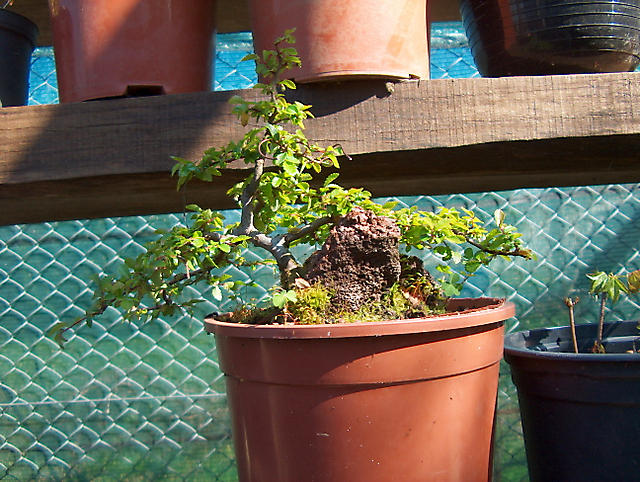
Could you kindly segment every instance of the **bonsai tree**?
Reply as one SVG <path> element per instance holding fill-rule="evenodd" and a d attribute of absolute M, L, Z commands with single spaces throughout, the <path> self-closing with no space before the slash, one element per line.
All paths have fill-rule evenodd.
<path fill-rule="evenodd" d="M 617 275 L 600 271 L 586 275 L 591 280 L 589 293 L 599 300 L 598 335 L 593 347 L 589 350 L 593 353 L 606 353 L 602 342 L 606 308 L 606 304 L 609 299 L 612 305 L 619 300 L 620 294 L 630 294 L 640 292 L 640 270 L 636 270 L 625 275 Z M 564 301 L 568 305 L 573 348 L 574 352 L 579 353 L 575 327 L 574 307 L 580 299 L 574 299 L 568 298 Z"/>
<path fill-rule="evenodd" d="M 326 323 L 363 319 L 390 319 L 422 316 L 443 309 L 443 300 L 459 294 L 465 280 L 497 257 L 533 257 L 523 246 L 520 233 L 504 222 L 504 212 L 496 211 L 492 227 L 487 227 L 470 211 L 443 208 L 434 213 L 411 208 L 397 208 L 396 203 L 378 204 L 363 188 L 345 188 L 336 183 L 341 162 L 351 160 L 339 145 L 319 146 L 306 139 L 303 122 L 312 116 L 309 105 L 287 99 L 287 92 L 296 88 L 293 81 L 281 78 L 284 71 L 300 66 L 291 30 L 275 42 L 274 50 L 246 56 L 244 60 L 255 60 L 260 81 L 253 87 L 263 93 L 261 100 L 249 101 L 237 95 L 230 99 L 231 108 L 247 131 L 242 138 L 225 146 L 209 148 L 199 161 L 177 158 L 173 171 L 179 188 L 195 178 L 212 183 L 233 161 L 244 161 L 249 171 L 247 178 L 227 191 L 238 203 L 241 221 L 228 223 L 222 213 L 194 205 L 186 206 L 192 213 L 189 224 L 158 232 L 158 239 L 146 245 L 146 251 L 135 258 L 126 259 L 120 276 L 95 276 L 96 288 L 93 305 L 77 321 L 56 323 L 51 332 L 62 347 L 68 331 L 82 323 L 89 325 L 110 306 L 122 310 L 124 320 L 144 321 L 185 311 L 191 312 L 198 301 L 184 298 L 185 288 L 204 283 L 215 299 L 221 300 L 225 291 L 233 292 L 245 284 L 223 273 L 223 267 L 251 265 L 242 255 L 249 245 L 263 249 L 269 258 L 252 264 L 270 264 L 278 270 L 280 282 L 266 307 L 242 307 L 225 317 L 232 320 L 266 323 Z M 443 278 L 438 282 L 423 268 L 421 259 L 407 254 L 411 250 L 429 250 L 443 261 L 437 268 Z M 305 244 L 317 249 L 307 261 L 297 259 L 293 247 Z"/>

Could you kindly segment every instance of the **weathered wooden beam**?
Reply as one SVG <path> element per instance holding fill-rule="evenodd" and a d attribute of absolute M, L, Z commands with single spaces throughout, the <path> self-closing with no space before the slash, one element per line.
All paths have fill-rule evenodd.
<path fill-rule="evenodd" d="M 353 160 L 343 162 L 342 183 L 352 186 L 364 186 L 376 195 L 409 195 L 501 190 L 517 188 L 631 182 L 640 182 L 640 73 L 590 75 L 440 80 L 392 84 L 381 82 L 350 82 L 301 86 L 291 94 L 303 102 L 313 104 L 316 118 L 308 122 L 307 136 L 320 143 L 340 143 Z M 195 202 L 212 207 L 232 207 L 224 192 L 244 174 L 236 171 L 212 184 L 190 184 L 186 193 L 176 193 L 174 180 L 169 177 L 173 155 L 197 159 L 208 146 L 222 145 L 241 136 L 244 131 L 230 111 L 228 99 L 238 92 L 219 92 L 43 106 L 7 108 L 0 110 L 0 218 L 1 225 L 64 219 L 114 216 L 181 211 L 185 203 Z M 242 95 L 257 98 L 257 92 L 245 91 Z"/>

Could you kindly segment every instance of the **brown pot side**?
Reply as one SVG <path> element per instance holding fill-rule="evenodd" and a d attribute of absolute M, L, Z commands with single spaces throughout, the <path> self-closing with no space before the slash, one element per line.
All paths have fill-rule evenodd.
<path fill-rule="evenodd" d="M 216 334 L 221 369 L 225 371 L 240 482 L 291 482 L 308 481 L 331 482 L 387 482 L 393 480 L 414 481 L 487 482 L 490 471 L 490 454 L 500 360 L 502 356 L 504 320 L 512 315 L 510 303 L 499 304 L 497 308 L 479 308 L 465 314 L 481 321 L 467 321 L 467 326 L 425 332 L 417 321 L 418 333 L 293 340 L 274 337 L 237 337 Z M 463 314 L 452 314 L 433 321 L 437 326 L 444 317 L 454 321 Z M 487 312 L 497 314 L 491 323 L 486 320 Z M 397 324 L 413 324 L 409 320 Z"/>
<path fill-rule="evenodd" d="M 239 478 L 240 482 L 387 482 L 392 481 L 415 482 L 487 482 L 490 478 L 490 458 L 499 368 L 497 364 L 462 375 L 414 383 L 387 385 L 330 386 L 320 390 L 310 386 L 265 384 L 226 377 Z"/>
<path fill-rule="evenodd" d="M 502 338 L 495 335 L 494 331 L 501 329 L 502 322 L 492 324 L 446 331 L 370 337 L 289 340 L 260 338 L 252 339 L 215 335 L 220 366 L 225 374 L 242 379 L 265 383 L 302 384 L 306 385 L 319 384 L 331 385 L 352 384 L 402 383 L 446 377 L 468 372 L 492 365 L 502 358 L 503 344 Z"/>
<path fill-rule="evenodd" d="M 216 0 L 49 0 L 54 47 L 61 103 L 124 95 L 129 91 L 136 93 L 145 89 L 155 93 L 171 94 L 211 90 L 212 66 L 215 48 Z"/>
<path fill-rule="evenodd" d="M 365 77 L 376 77 L 396 79 L 405 79 L 414 77 L 429 78 L 429 49 L 427 35 L 427 2 L 423 0 L 352 0 L 348 2 L 341 0 L 250 0 L 250 12 L 255 49 L 258 53 L 272 48 L 274 40 L 282 36 L 285 30 L 295 28 L 296 48 L 302 60 L 302 69 L 296 69 L 290 74 L 299 82 L 307 82 Z"/>

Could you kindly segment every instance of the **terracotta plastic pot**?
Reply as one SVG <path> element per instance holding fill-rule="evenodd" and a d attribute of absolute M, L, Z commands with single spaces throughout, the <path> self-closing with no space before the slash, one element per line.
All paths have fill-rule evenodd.
<path fill-rule="evenodd" d="M 295 28 L 296 47 L 302 61 L 302 68 L 291 72 L 291 76 L 298 82 L 308 82 L 328 80 L 346 80 L 351 78 L 374 77 L 394 79 L 429 78 L 429 56 L 427 10 L 426 0 L 321 0 L 250 0 L 250 10 L 255 50 L 259 54 L 264 50 L 272 49 L 274 40 L 282 36 L 286 30 Z"/>
<path fill-rule="evenodd" d="M 472 54 L 479 72 L 484 76 L 535 75 L 633 71 L 640 63 L 640 0 L 592 0 L 461 0 L 461 13 Z"/>
<path fill-rule="evenodd" d="M 530 478 L 531 482 L 544 482 L 625 481 L 638 480 L 640 467 L 640 353 L 628 354 L 628 350 L 637 351 L 640 347 L 640 334 L 637 321 L 606 323 L 603 340 L 607 354 L 586 353 L 596 340 L 597 324 L 577 325 L 576 332 L 581 353 L 573 354 L 570 327 L 548 328 L 510 334 L 505 337 L 505 359 L 510 365 L 513 380 L 517 388 Z"/>
<path fill-rule="evenodd" d="M 58 81 L 61 103 L 128 95 L 170 94 L 211 90 L 213 61 L 215 48 L 216 0 L 49 0 Z"/>
<path fill-rule="evenodd" d="M 220 366 L 225 375 L 240 482 L 394 482 L 485 482 L 490 480 L 490 459 L 499 369 L 503 346 L 503 321 L 515 314 L 514 304 L 502 300 L 481 298 L 455 300 L 449 310 L 470 309 L 435 317 L 387 322 L 322 325 L 241 325 L 206 319 L 206 330 L 215 334 Z"/>
<path fill-rule="evenodd" d="M 36 44 L 38 29 L 35 23 L 23 16 L 0 8 L 0 101 L 3 107 L 26 105 L 28 101 L 29 83 L 29 76 L 31 64 L 31 56 Z"/>

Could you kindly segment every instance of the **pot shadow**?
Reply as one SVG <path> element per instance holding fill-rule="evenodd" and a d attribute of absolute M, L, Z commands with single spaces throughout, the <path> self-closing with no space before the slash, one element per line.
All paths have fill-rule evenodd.
<path fill-rule="evenodd" d="M 392 94 L 394 83 L 383 79 L 373 79 L 371 80 L 353 80 L 337 82 L 324 82 L 297 84 L 297 90 L 288 90 L 285 94 L 285 98 L 290 102 L 298 101 L 304 104 L 312 104 L 311 113 L 318 118 L 346 110 L 371 98 L 387 98 Z M 355 94 L 345 98 L 344 90 L 347 83 L 349 91 Z"/>

